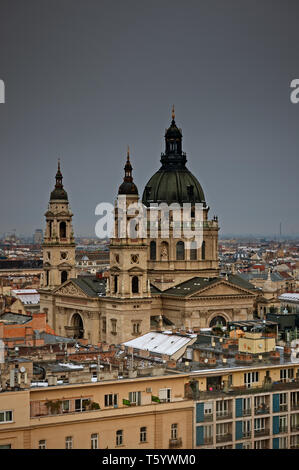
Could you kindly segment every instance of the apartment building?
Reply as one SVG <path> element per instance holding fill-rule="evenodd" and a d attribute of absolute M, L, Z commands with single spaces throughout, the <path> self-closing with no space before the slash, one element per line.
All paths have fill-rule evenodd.
<path fill-rule="evenodd" d="M 194 406 L 193 401 L 185 397 L 184 386 L 188 375 L 169 373 L 163 376 L 128 379 L 108 380 L 96 383 L 76 384 L 59 386 L 37 387 L 25 390 L 0 393 L 0 448 L 35 449 L 108 449 L 133 449 L 162 448 L 167 449 L 192 448 L 192 427 Z"/>
<path fill-rule="evenodd" d="M 290 361 L 283 364 L 266 364 L 241 367 L 236 365 L 229 368 L 225 367 L 212 371 L 203 371 L 193 376 L 193 380 L 199 384 L 199 389 L 192 393 L 196 400 L 194 418 L 194 448 L 233 449 L 289 449 L 299 448 L 299 364 L 296 365 Z"/>

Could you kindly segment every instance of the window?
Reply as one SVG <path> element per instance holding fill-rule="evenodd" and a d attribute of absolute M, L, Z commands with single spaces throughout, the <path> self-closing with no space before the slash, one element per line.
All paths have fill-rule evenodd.
<path fill-rule="evenodd" d="M 203 427 L 204 441 L 205 444 L 209 444 L 213 442 L 213 426 L 212 424 Z"/>
<path fill-rule="evenodd" d="M 287 446 L 288 442 L 287 437 L 280 437 L 279 440 L 279 449 L 285 449 L 289 448 Z"/>
<path fill-rule="evenodd" d="M 115 335 L 117 334 L 117 320 L 115 319 L 111 319 L 111 326 L 112 330 L 111 333 Z"/>
<path fill-rule="evenodd" d="M 287 411 L 287 393 L 282 393 L 280 394 L 279 395 L 279 401 L 280 407 L 280 411 Z"/>
<path fill-rule="evenodd" d="M 205 254 L 206 249 L 205 245 L 205 241 L 202 242 L 201 252 L 201 256 L 202 260 L 205 260 L 206 252 Z"/>
<path fill-rule="evenodd" d="M 117 430 L 116 433 L 116 446 L 119 446 L 123 444 L 123 430 Z"/>
<path fill-rule="evenodd" d="M 283 416 L 279 416 L 279 432 L 287 432 L 287 415 Z"/>
<path fill-rule="evenodd" d="M 259 380 L 259 373 L 257 372 L 250 372 L 248 373 L 244 373 L 244 383 L 247 388 L 249 388 L 251 387 L 253 383 L 257 383 Z"/>
<path fill-rule="evenodd" d="M 62 271 L 61 274 L 61 283 L 63 283 L 67 280 L 68 276 L 68 275 L 67 271 Z"/>
<path fill-rule="evenodd" d="M 76 399 L 75 402 L 75 411 L 78 412 L 86 411 L 87 408 L 90 401 L 89 397 L 84 399 Z"/>
<path fill-rule="evenodd" d="M 140 442 L 146 442 L 147 438 L 147 428 L 145 427 L 141 427 L 140 430 Z"/>
<path fill-rule="evenodd" d="M 11 411 L 0 411 L 0 423 L 8 422 L 12 422 L 13 420 L 13 412 Z"/>
<path fill-rule="evenodd" d="M 176 259 L 179 260 L 184 260 L 185 258 L 185 249 L 184 242 L 182 241 L 178 241 L 176 245 Z"/>
<path fill-rule="evenodd" d="M 251 414 L 251 398 L 249 397 L 247 398 L 243 398 L 243 415 L 245 416 L 249 414 Z"/>
<path fill-rule="evenodd" d="M 139 322 L 137 323 L 133 323 L 133 334 L 140 334 L 140 324 Z"/>
<path fill-rule="evenodd" d="M 177 439 L 178 437 L 178 423 L 177 425 L 176 423 L 171 425 L 171 439 Z"/>
<path fill-rule="evenodd" d="M 294 371 L 291 367 L 290 369 L 281 369 L 280 372 L 280 378 L 282 382 L 288 382 L 293 379 L 294 375 Z"/>
<path fill-rule="evenodd" d="M 208 403 L 204 403 L 204 419 L 207 420 L 212 420 L 213 416 L 213 403 L 212 403 L 206 402 Z"/>
<path fill-rule="evenodd" d="M 268 447 L 268 440 L 258 440 L 260 441 L 255 441 L 254 444 L 254 449 L 267 449 Z"/>
<path fill-rule="evenodd" d="M 91 434 L 91 449 L 96 449 L 100 448 L 98 446 L 98 434 Z"/>
<path fill-rule="evenodd" d="M 39 440 L 38 448 L 41 449 L 46 449 L 46 440 Z"/>
<path fill-rule="evenodd" d="M 159 397 L 160 401 L 166 402 L 170 402 L 171 400 L 171 389 L 166 388 L 164 389 L 160 389 L 159 392 Z"/>
<path fill-rule="evenodd" d="M 251 443 L 249 442 L 244 442 L 243 445 L 243 449 L 251 449 Z"/>
<path fill-rule="evenodd" d="M 265 418 L 256 418 L 254 421 L 254 430 L 257 435 L 265 430 Z"/>
<path fill-rule="evenodd" d="M 102 322 L 102 332 L 105 333 L 106 333 L 107 322 L 106 321 L 106 317 L 103 317 Z"/>
<path fill-rule="evenodd" d="M 65 413 L 69 412 L 70 410 L 70 402 L 69 400 L 66 400 L 62 401 L 62 412 Z"/>
<path fill-rule="evenodd" d="M 251 420 L 246 420 L 242 422 L 242 430 L 243 436 L 244 438 L 249 437 L 251 437 Z"/>
<path fill-rule="evenodd" d="M 60 238 L 66 238 L 66 224 L 64 221 L 60 223 Z"/>
<path fill-rule="evenodd" d="M 151 241 L 150 244 L 150 260 L 156 260 L 156 243 L 155 241 Z"/>
<path fill-rule="evenodd" d="M 228 434 L 229 434 L 229 423 L 218 423 L 220 424 L 216 424 L 216 437 L 224 436 Z"/>
<path fill-rule="evenodd" d="M 191 241 L 190 248 L 190 260 L 197 260 L 197 243 L 198 242 L 194 241 L 192 243 Z"/>
<path fill-rule="evenodd" d="M 227 416 L 229 412 L 228 404 L 228 400 L 227 400 L 216 401 L 216 417 Z"/>
<path fill-rule="evenodd" d="M 114 293 L 117 293 L 118 291 L 118 276 L 114 276 Z"/>
<path fill-rule="evenodd" d="M 65 438 L 65 448 L 68 449 L 72 449 L 73 447 L 73 438 L 70 436 L 69 436 Z"/>
<path fill-rule="evenodd" d="M 133 276 L 132 281 L 132 293 L 138 293 L 139 291 L 139 280 L 137 276 Z"/>
<path fill-rule="evenodd" d="M 260 414 L 269 413 L 269 407 L 266 402 L 266 397 L 265 395 L 262 395 L 254 397 L 254 406 L 255 412 L 256 414 Z"/>
<path fill-rule="evenodd" d="M 130 404 L 141 405 L 141 392 L 139 391 L 137 392 L 129 392 L 129 401 L 132 403 Z"/>
<path fill-rule="evenodd" d="M 294 410 L 299 409 L 299 392 L 291 392 L 291 406 L 292 410 Z"/>
<path fill-rule="evenodd" d="M 118 395 L 116 394 L 108 394 L 104 396 L 105 407 L 116 406 L 118 405 Z"/>

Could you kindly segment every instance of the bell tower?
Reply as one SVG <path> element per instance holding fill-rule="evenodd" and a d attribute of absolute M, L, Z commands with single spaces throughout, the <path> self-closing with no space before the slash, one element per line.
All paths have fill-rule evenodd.
<path fill-rule="evenodd" d="M 106 342 L 115 344 L 123 342 L 150 331 L 151 302 L 150 286 L 147 277 L 147 240 L 141 236 L 138 227 L 139 220 L 136 216 L 135 207 L 137 214 L 143 206 L 139 201 L 138 189 L 133 181 L 129 150 L 128 150 L 126 163 L 124 169 L 125 173 L 123 183 L 120 185 L 114 211 L 114 235 L 110 240 L 110 274 L 106 290 L 106 313 L 101 317 L 105 325 L 103 338 Z"/>
<path fill-rule="evenodd" d="M 58 161 L 58 167 L 56 175 L 56 182 L 54 190 L 51 193 L 47 212 L 45 213 L 46 221 L 46 226 L 43 245 L 43 277 L 41 281 L 41 288 L 51 290 L 60 285 L 68 279 L 72 277 L 76 277 L 75 270 L 75 248 L 74 235 L 72 225 L 72 212 L 70 211 L 67 192 L 64 189 L 62 181 L 63 177 L 60 168 L 60 161 Z"/>
<path fill-rule="evenodd" d="M 138 228 L 133 220 L 135 217 L 134 208 L 136 204 L 137 211 L 139 201 L 138 190 L 133 181 L 129 150 L 128 148 L 127 159 L 124 169 L 125 173 L 124 180 L 118 191 L 118 196 L 115 205 L 115 235 L 110 242 L 110 296 L 121 298 L 140 298 L 149 296 L 149 289 L 147 279 L 147 244 L 145 238 L 141 238 L 138 234 Z"/>

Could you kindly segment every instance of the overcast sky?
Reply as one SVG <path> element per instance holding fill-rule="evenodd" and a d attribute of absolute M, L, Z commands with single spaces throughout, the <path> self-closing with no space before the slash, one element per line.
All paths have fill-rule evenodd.
<path fill-rule="evenodd" d="M 113 202 L 122 179 L 127 146 L 130 145 L 134 180 L 141 196 L 148 179 L 160 168 L 160 155 L 164 148 L 164 133 L 170 122 L 171 106 L 175 104 L 177 125 L 183 130 L 183 148 L 187 155 L 187 165 L 200 181 L 210 208 L 210 216 L 218 215 L 222 233 L 244 233 L 278 234 L 281 221 L 283 234 L 299 235 L 298 198 L 299 103 L 295 105 L 290 102 L 290 82 L 299 76 L 299 0 L 151 0 L 147 2 L 140 0 L 0 0 L 0 77 L 6 84 L 6 104 L 0 104 L 0 146 L 1 168 L 0 203 L 0 233 L 16 229 L 18 233 L 32 234 L 36 228 L 44 228 L 44 215 L 55 180 L 57 157 L 61 157 L 61 166 L 74 217 L 75 235 L 94 235 L 96 205 L 103 201 Z"/>

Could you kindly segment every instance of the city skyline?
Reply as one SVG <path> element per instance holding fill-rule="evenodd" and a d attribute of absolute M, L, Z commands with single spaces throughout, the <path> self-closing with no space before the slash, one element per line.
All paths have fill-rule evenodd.
<path fill-rule="evenodd" d="M 171 120 L 171 105 L 175 104 L 177 124 L 183 131 L 183 149 L 187 154 L 187 165 L 202 185 L 210 211 L 210 216 L 219 215 L 220 234 L 279 234 L 280 221 L 285 235 L 296 236 L 299 232 L 297 201 L 299 192 L 296 176 L 298 172 L 298 135 L 297 128 L 299 107 L 290 102 L 290 83 L 298 74 L 296 44 L 299 40 L 296 19 L 298 7 L 289 2 L 289 9 L 277 2 L 271 3 L 271 12 L 258 2 L 226 2 L 226 9 L 217 0 L 207 4 L 190 1 L 185 6 L 177 2 L 152 3 L 141 9 L 133 0 L 127 5 L 117 4 L 117 8 L 90 0 L 88 8 L 80 1 L 63 0 L 39 7 L 36 1 L 16 2 L 18 9 L 3 1 L 0 23 L 1 37 L 5 46 L 0 53 L 0 77 L 5 81 L 6 101 L 0 107 L 0 149 L 3 175 L 0 211 L 3 233 L 14 229 L 29 235 L 37 228 L 44 228 L 43 222 L 49 196 L 54 186 L 57 161 L 60 157 L 64 183 L 74 215 L 75 236 L 94 236 L 94 228 L 98 217 L 93 213 L 97 204 L 103 201 L 113 203 L 123 176 L 127 145 L 130 145 L 134 180 L 141 196 L 148 177 L 160 168 L 160 154 L 164 149 L 164 130 Z"/>

